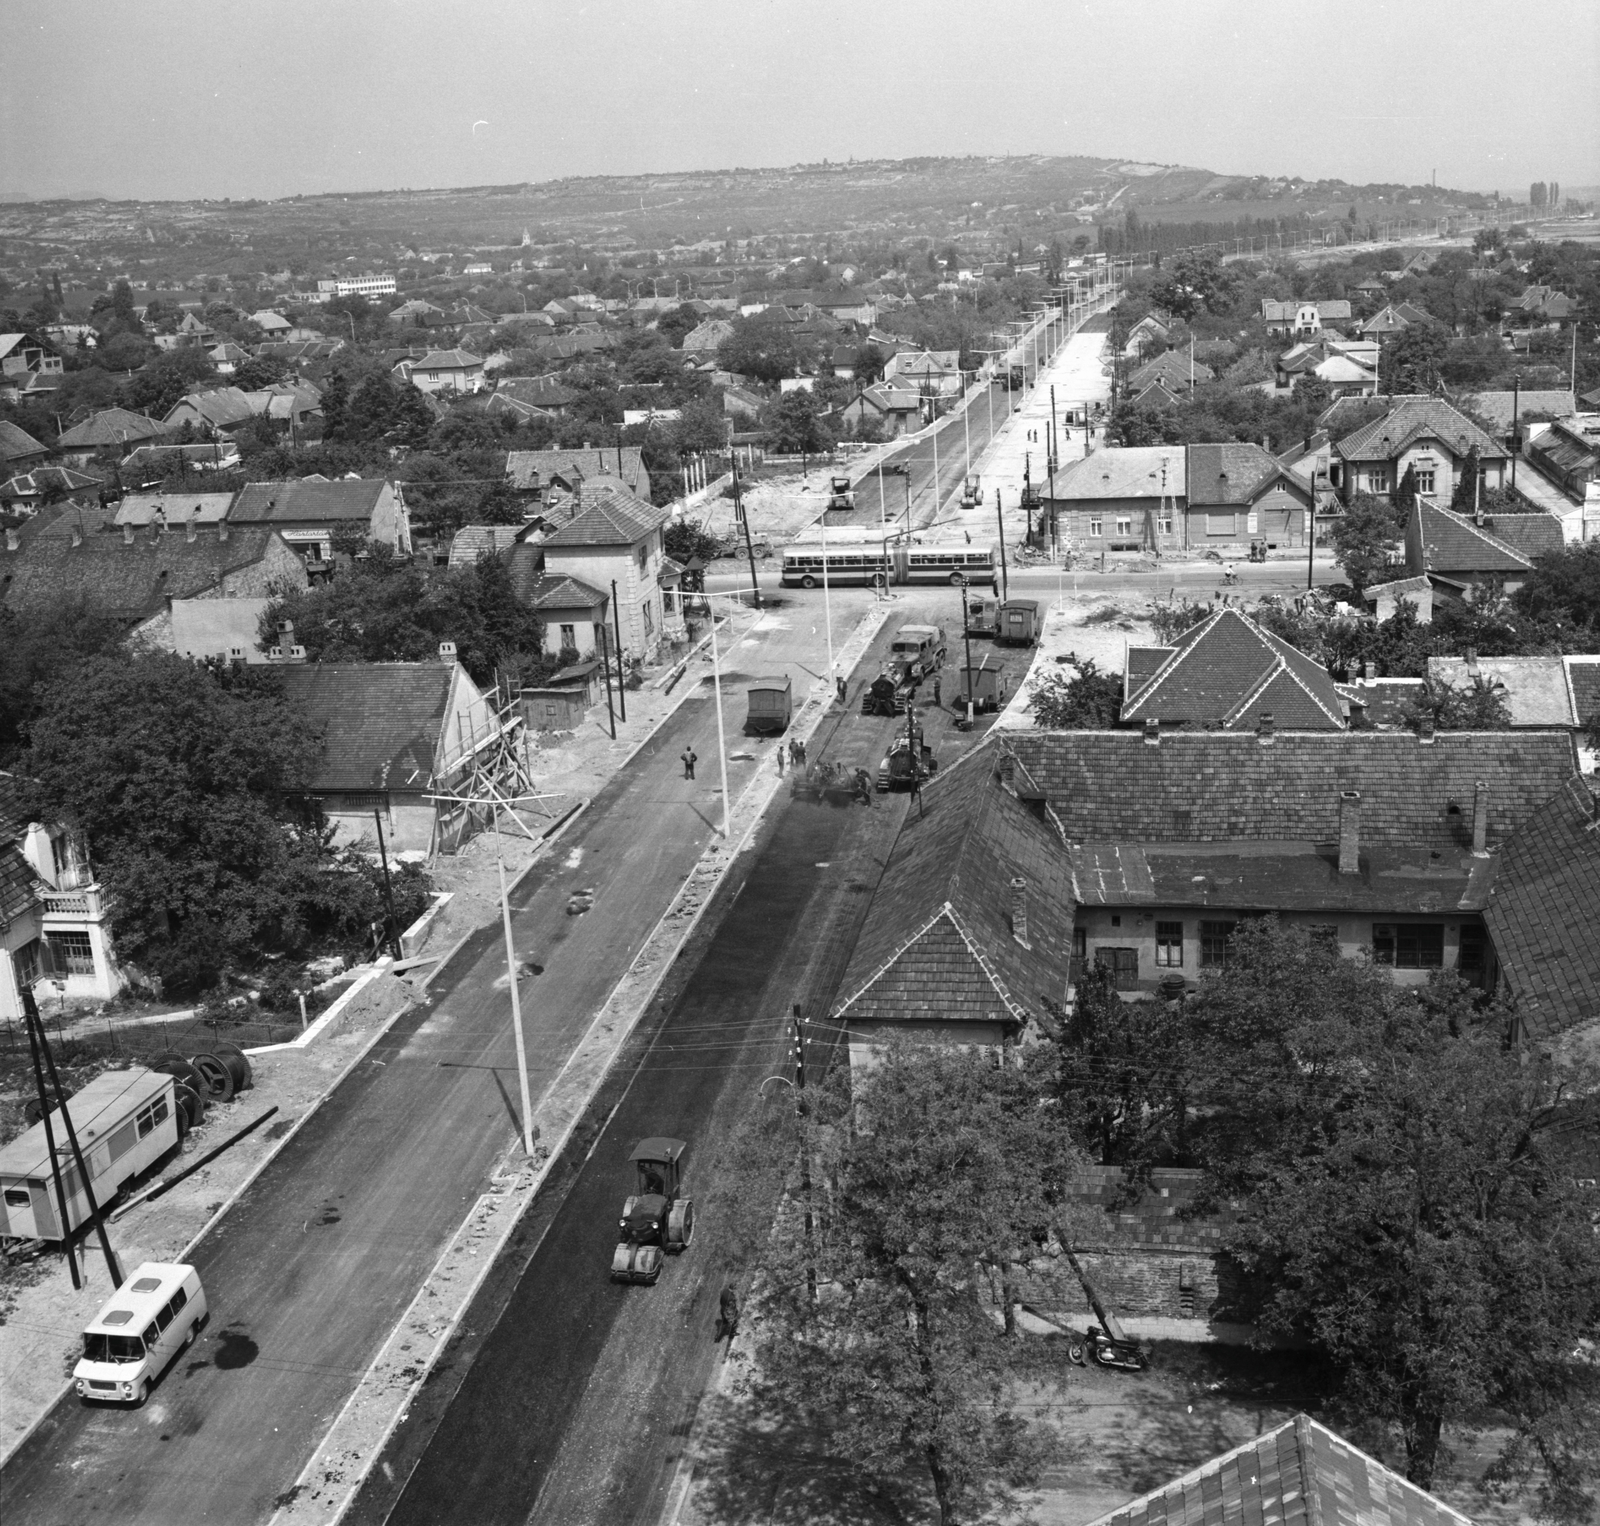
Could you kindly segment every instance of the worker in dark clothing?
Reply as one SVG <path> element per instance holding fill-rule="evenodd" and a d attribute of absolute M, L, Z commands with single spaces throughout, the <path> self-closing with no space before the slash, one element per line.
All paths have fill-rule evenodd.
<path fill-rule="evenodd" d="M 695 780 L 695 765 L 697 761 L 697 756 L 691 746 L 687 746 L 681 756 L 684 768 L 684 778 L 688 780 Z"/>
<path fill-rule="evenodd" d="M 714 1339 L 725 1339 L 731 1344 L 736 1331 L 739 1311 L 736 1291 L 731 1284 L 726 1284 L 719 1295 L 719 1314 Z"/>
<path fill-rule="evenodd" d="M 776 751 L 777 770 L 780 778 L 784 775 L 786 750 L 784 743 L 780 742 L 780 744 Z"/>
<path fill-rule="evenodd" d="M 847 689 L 846 680 L 841 676 L 836 678 L 836 690 L 838 699 L 841 704 L 846 703 L 847 697 Z"/>
<path fill-rule="evenodd" d="M 941 693 L 942 685 L 940 676 L 936 674 L 933 680 L 933 703 L 935 708 L 941 707 Z"/>

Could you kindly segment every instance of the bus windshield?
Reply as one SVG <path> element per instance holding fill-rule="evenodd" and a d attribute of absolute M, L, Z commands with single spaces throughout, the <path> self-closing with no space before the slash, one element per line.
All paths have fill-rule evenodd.
<path fill-rule="evenodd" d="M 144 1359 L 145 1352 L 142 1340 L 138 1336 L 109 1334 L 97 1332 L 85 1332 L 85 1358 L 90 1361 L 108 1363 L 136 1363 Z"/>

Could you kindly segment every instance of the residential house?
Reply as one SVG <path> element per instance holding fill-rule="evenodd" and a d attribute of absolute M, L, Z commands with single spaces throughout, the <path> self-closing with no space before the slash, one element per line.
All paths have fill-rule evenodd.
<path fill-rule="evenodd" d="M 1181 544 L 1180 517 L 1187 499 L 1186 450 L 1182 446 L 1105 448 L 1083 459 L 1070 462 L 1054 475 L 1053 496 L 1045 498 L 1044 513 L 1053 516 L 1057 536 L 1076 550 L 1135 550 L 1167 544 Z"/>
<path fill-rule="evenodd" d="M 814 304 L 819 312 L 839 323 L 855 324 L 867 327 L 876 321 L 878 310 L 877 303 L 870 297 L 861 293 L 850 293 L 837 296 L 819 297 Z"/>
<path fill-rule="evenodd" d="M 1318 429 L 1301 441 L 1289 447 L 1277 457 L 1280 465 L 1311 485 L 1317 516 L 1325 516 L 1343 513 L 1331 476 L 1332 441 L 1327 429 Z"/>
<path fill-rule="evenodd" d="M 218 344 L 218 332 L 193 311 L 185 313 L 178 323 L 174 335 L 178 347 L 195 347 L 209 349 Z"/>
<path fill-rule="evenodd" d="M 219 439 L 205 442 L 179 445 L 149 445 L 136 447 L 121 464 L 118 473 L 125 487 L 135 490 L 166 481 L 173 476 L 201 475 L 231 469 L 241 464 L 237 444 L 230 440 Z"/>
<path fill-rule="evenodd" d="M 1555 516 L 1539 513 L 1466 516 L 1417 499 L 1405 535 L 1405 564 L 1408 577 L 1427 577 L 1438 597 L 1469 603 L 1487 591 L 1513 592 L 1528 578 L 1537 557 L 1562 548 L 1562 528 Z"/>
<path fill-rule="evenodd" d="M 1559 491 L 1564 536 L 1567 541 L 1589 541 L 1600 539 L 1600 411 L 1584 413 L 1574 412 L 1551 423 L 1531 425 L 1526 432 L 1524 471 L 1531 467 Z"/>
<path fill-rule="evenodd" d="M 723 342 L 732 337 L 735 331 L 733 323 L 727 319 L 718 317 L 708 319 L 686 333 L 679 346 L 687 355 L 700 358 L 713 358 Z"/>
<path fill-rule="evenodd" d="M 36 466 L 31 472 L 14 474 L 0 483 L 0 510 L 29 516 L 48 504 L 70 501 L 83 501 L 98 494 L 104 480 L 65 466 Z"/>
<path fill-rule="evenodd" d="M 722 385 L 723 412 L 728 416 L 748 420 L 757 419 L 767 400 L 757 393 L 736 383 L 729 382 Z"/>
<path fill-rule="evenodd" d="M 538 417 L 563 417 L 580 398 L 580 394 L 552 375 L 535 378 L 511 378 L 500 381 L 489 405 L 490 412 L 508 409 L 520 418 Z"/>
<path fill-rule="evenodd" d="M 1419 624 L 1431 624 L 1434 600 L 1433 585 L 1425 575 L 1388 580 L 1382 583 L 1367 585 L 1362 594 L 1364 602 L 1378 622 L 1387 621 L 1397 613 L 1401 604 L 1408 604 L 1413 610 Z"/>
<path fill-rule="evenodd" d="M 21 989 L 44 979 L 64 998 L 109 1000 L 125 983 L 112 949 L 111 928 L 104 897 L 81 841 L 62 824 L 35 820 L 25 806 L 18 779 L 0 773 L 0 956 L 0 990 L 0 1018 L 19 1029 L 22 1017 Z"/>
<path fill-rule="evenodd" d="M 0 333 L 0 386 L 10 390 L 20 390 L 32 377 L 40 375 L 60 375 L 64 373 L 64 359 L 58 348 L 42 335 L 30 332 Z"/>
<path fill-rule="evenodd" d="M 670 514 L 615 483 L 590 479 L 576 489 L 575 517 L 547 536 L 543 544 L 546 576 L 572 578 L 592 591 L 614 591 L 617 607 L 613 621 L 620 626 L 622 655 L 653 660 L 665 633 L 666 610 L 661 579 L 666 570 L 662 531 Z"/>
<path fill-rule="evenodd" d="M 1396 304 L 1387 304 L 1371 317 L 1359 323 L 1355 330 L 1361 338 L 1384 344 L 1413 324 L 1429 324 L 1434 322 L 1431 316 L 1422 309 L 1408 302 Z"/>
<path fill-rule="evenodd" d="M 1523 823 L 1498 856 L 1484 911 L 1504 993 L 1513 1003 L 1520 1034 L 1536 1040 L 1583 1036 L 1590 1051 L 1600 1018 L 1600 880 L 1600 803 L 1585 780 L 1565 780 Z"/>
<path fill-rule="evenodd" d="M 879 383 L 863 389 L 840 411 L 841 419 L 856 428 L 863 419 L 876 421 L 884 438 L 895 438 L 920 429 L 924 421 L 924 400 L 920 393 L 912 389 Z"/>
<path fill-rule="evenodd" d="M 1484 657 L 1471 653 L 1465 657 L 1429 657 L 1427 667 L 1428 679 L 1468 690 L 1477 679 L 1494 686 L 1502 693 L 1513 729 L 1562 729 L 1571 733 L 1581 773 L 1595 772 L 1597 751 L 1588 736 L 1600 718 L 1600 654 L 1570 654 L 1555 656 Z"/>
<path fill-rule="evenodd" d="M 1184 545 L 1191 549 L 1264 540 L 1269 547 L 1304 545 L 1307 521 L 1314 499 L 1312 483 L 1280 463 L 1265 447 L 1245 442 L 1187 446 L 1187 499 L 1184 515 Z"/>
<path fill-rule="evenodd" d="M 1577 318 L 1581 310 L 1581 302 L 1549 286 L 1536 284 L 1526 288 L 1521 296 L 1508 306 L 1503 320 L 1505 324 L 1521 327 L 1558 329 Z"/>
<path fill-rule="evenodd" d="M 99 531 L 107 516 L 86 510 L 69 509 L 31 535 L 8 532 L 5 551 L 0 553 L 0 605 L 26 614 L 80 606 L 136 627 L 164 614 L 173 599 L 259 597 L 307 586 L 305 570 L 298 557 L 270 527 L 235 527 L 224 521 L 201 529 L 193 520 L 180 526 L 155 523 L 141 531 L 130 524 Z"/>
<path fill-rule="evenodd" d="M 324 423 L 321 392 L 310 382 L 274 383 L 263 389 L 248 391 L 244 395 L 256 418 L 266 421 L 278 438 L 287 437 L 293 444 L 304 444 L 321 440 Z"/>
<path fill-rule="evenodd" d="M 1232 607 L 1225 607 L 1180 635 L 1170 646 L 1128 647 L 1121 721 L 1125 724 L 1159 723 L 1164 728 L 1255 730 L 1263 716 L 1272 717 L 1277 728 L 1298 731 L 1344 730 L 1347 726 L 1347 708 L 1332 677 L 1319 663 Z"/>
<path fill-rule="evenodd" d="M 248 352 L 231 341 L 218 344 L 208 352 L 208 356 L 219 375 L 226 376 L 234 375 L 240 365 L 245 364 L 249 358 Z"/>
<path fill-rule="evenodd" d="M 512 488 L 517 492 L 530 495 L 536 502 L 547 495 L 551 487 L 559 486 L 569 492 L 577 491 L 581 484 L 609 476 L 632 493 L 644 498 L 651 497 L 652 485 L 639 446 L 585 447 L 578 449 L 560 449 L 511 451 L 507 453 L 506 472 Z"/>
<path fill-rule="evenodd" d="M 8 475 L 18 472 L 25 472 L 48 461 L 50 449 L 17 425 L 7 420 L 0 420 L 0 474 Z"/>
<path fill-rule="evenodd" d="M 277 339 L 286 334 L 293 325 L 284 315 L 271 309 L 263 309 L 249 315 L 249 319 L 262 333 L 263 337 L 270 340 Z"/>
<path fill-rule="evenodd" d="M 1574 772 L 1573 744 L 1564 731 L 1422 734 L 1374 730 L 1283 732 L 1263 723 L 1255 731 L 1165 731 L 1154 721 L 1143 732 L 1007 732 L 1003 741 L 1042 792 L 1070 847 L 1076 899 L 1075 968 L 1105 967 L 1126 994 L 1173 989 L 1226 960 L 1229 938 L 1245 916 L 1273 915 L 1325 937 L 1349 957 L 1366 950 L 1402 984 L 1424 983 L 1433 969 L 1457 969 L 1464 977 L 1490 984 L 1494 975 L 1483 922 L 1491 856 Z"/>
<path fill-rule="evenodd" d="M 221 598 L 184 598 L 170 600 L 166 609 L 135 626 L 129 637 L 130 646 L 164 650 L 195 659 L 216 659 L 249 665 L 266 665 L 272 660 L 259 644 L 260 622 L 274 599 L 262 595 Z"/>
<path fill-rule="evenodd" d="M 409 517 L 398 485 L 382 479 L 326 479 L 318 476 L 292 480 L 249 483 L 236 495 L 226 523 L 238 526 L 271 526 L 304 561 L 309 572 L 319 574 L 330 571 L 337 543 L 346 537 L 360 536 L 406 556 L 413 550 Z"/>
<path fill-rule="evenodd" d="M 161 528 L 178 529 L 190 524 L 213 528 L 227 517 L 234 495 L 231 491 L 217 492 L 128 492 L 116 505 L 112 523 L 118 529 L 124 526 L 143 529 L 153 525 Z"/>
<path fill-rule="evenodd" d="M 444 393 L 472 394 L 481 391 L 485 385 L 484 366 L 482 358 L 460 349 L 432 351 L 418 360 L 403 360 L 396 368 L 402 377 L 423 392 L 435 394 Z"/>
<path fill-rule="evenodd" d="M 1457 480 L 1472 450 L 1476 448 L 1485 491 L 1504 487 L 1509 460 L 1506 450 L 1463 414 L 1440 398 L 1405 394 L 1392 399 L 1386 412 L 1335 440 L 1331 464 L 1332 483 L 1347 504 L 1357 493 L 1393 498 L 1409 468 L 1415 474 L 1416 493 L 1432 501 L 1450 503 Z"/>
<path fill-rule="evenodd" d="M 496 557 L 506 555 L 515 546 L 538 535 L 530 525 L 467 525 L 456 531 L 451 541 L 447 564 L 450 569 L 459 569 L 473 566 L 484 557 Z"/>
<path fill-rule="evenodd" d="M 1577 411 L 1577 400 L 1570 390 L 1540 389 L 1497 390 L 1463 394 L 1456 400 L 1458 406 L 1486 428 L 1502 444 L 1511 447 L 1518 427 L 1535 420 L 1546 421 L 1564 419 Z"/>
<path fill-rule="evenodd" d="M 279 635 L 284 695 L 322 743 L 311 773 L 309 795 L 339 842 L 374 841 L 376 816 L 380 818 L 389 852 L 452 853 L 483 824 L 482 812 L 437 797 L 463 789 L 476 751 L 497 738 L 501 725 L 493 707 L 455 658 L 453 643 L 443 643 L 437 662 L 307 664 L 293 659 L 292 627 Z"/>
<path fill-rule="evenodd" d="M 237 387 L 229 386 L 185 394 L 168 412 L 163 421 L 168 431 L 176 431 L 187 423 L 198 433 L 212 437 L 225 436 L 236 439 L 252 422 L 257 415 L 246 394 Z"/>
<path fill-rule="evenodd" d="M 1277 358 L 1276 381 L 1280 389 L 1292 386 L 1304 376 L 1313 376 L 1325 384 L 1331 396 L 1374 396 L 1378 386 L 1378 348 L 1370 342 L 1340 342 L 1327 339 L 1300 342 Z"/>
<path fill-rule="evenodd" d="M 980 747 L 935 778 L 923 791 L 924 809 L 909 815 L 896 840 L 845 972 L 831 1020 L 846 1033 L 852 1068 L 871 1065 L 874 1051 L 895 1036 L 998 1048 L 1060 1019 L 1068 996 L 1075 896 L 1066 849 L 1057 823 L 1024 770 L 998 748 Z"/>
<path fill-rule="evenodd" d="M 943 397 L 959 396 L 965 384 L 958 351 L 918 351 L 906 350 L 892 355 L 885 364 L 883 382 L 897 389 L 911 390 L 926 396 Z"/>
<path fill-rule="evenodd" d="M 1382 280 L 1375 276 L 1368 276 L 1351 289 L 1365 302 L 1381 301 L 1387 294 L 1387 286 Z"/>
<path fill-rule="evenodd" d="M 1100 1517 L 1089 1526 L 1215 1526 L 1221 1522 L 1276 1526 L 1472 1526 L 1471 1519 L 1357 1448 L 1329 1428 L 1301 1413 L 1225 1452 L 1184 1475 Z"/>
<path fill-rule="evenodd" d="M 87 466 L 95 456 L 103 452 L 114 452 L 121 458 L 138 446 L 163 440 L 169 432 L 167 426 L 148 417 L 119 407 L 113 407 L 96 413 L 66 431 L 57 441 L 56 450 L 66 464 L 77 467 Z"/>
<path fill-rule="evenodd" d="M 1146 314 L 1129 328 L 1123 351 L 1124 358 L 1137 358 L 1149 351 L 1166 346 L 1170 331 L 1170 324 L 1153 314 Z"/>
<path fill-rule="evenodd" d="M 421 299 L 412 299 L 396 307 L 386 315 L 387 322 L 398 327 L 415 327 L 428 328 L 445 326 L 448 320 L 445 311 L 436 305 Z"/>
<path fill-rule="evenodd" d="M 1325 326 L 1334 323 L 1349 323 L 1352 317 L 1351 303 L 1343 299 L 1314 301 L 1304 299 L 1281 301 L 1262 299 L 1260 317 L 1270 333 L 1305 338 L 1321 333 Z"/>
<path fill-rule="evenodd" d="M 614 632 L 609 624 L 610 594 L 569 574 L 545 574 L 542 549 L 523 543 L 512 550 L 508 558 L 512 580 L 520 598 L 533 607 L 544 627 L 543 650 L 551 655 L 576 654 L 575 661 L 584 662 L 603 656 L 616 645 Z"/>
<path fill-rule="evenodd" d="M 1195 359 L 1186 351 L 1166 351 L 1139 367 L 1128 379 L 1126 385 L 1129 396 L 1134 397 L 1158 382 L 1171 394 L 1182 395 L 1194 386 L 1215 380 L 1215 373 L 1210 367 Z"/>

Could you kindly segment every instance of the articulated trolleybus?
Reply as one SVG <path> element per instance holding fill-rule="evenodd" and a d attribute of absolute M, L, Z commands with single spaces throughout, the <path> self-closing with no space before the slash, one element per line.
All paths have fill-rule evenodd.
<path fill-rule="evenodd" d="M 813 588 L 823 584 L 825 567 L 828 586 L 943 583 L 995 584 L 995 560 L 993 547 L 964 545 L 890 544 L 886 556 L 881 542 L 836 544 L 832 535 L 825 549 L 820 542 L 795 543 L 784 549 L 781 581 L 783 586 Z"/>

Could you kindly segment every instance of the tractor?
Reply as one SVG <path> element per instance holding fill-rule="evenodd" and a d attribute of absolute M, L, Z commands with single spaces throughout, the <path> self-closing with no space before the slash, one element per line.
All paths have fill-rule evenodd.
<path fill-rule="evenodd" d="M 930 778 L 938 766 L 932 747 L 925 743 L 921 726 L 908 722 L 908 729 L 896 735 L 878 768 L 876 787 L 879 792 L 916 788 Z"/>
<path fill-rule="evenodd" d="M 626 1199 L 620 1222 L 620 1235 L 610 1268 L 613 1281 L 653 1285 L 660 1277 L 665 1253 L 679 1253 L 688 1248 L 693 1238 L 693 1206 L 691 1198 L 680 1195 L 680 1160 L 686 1146 L 682 1141 L 661 1137 L 643 1139 L 630 1156 L 637 1169 L 638 1191 Z"/>

